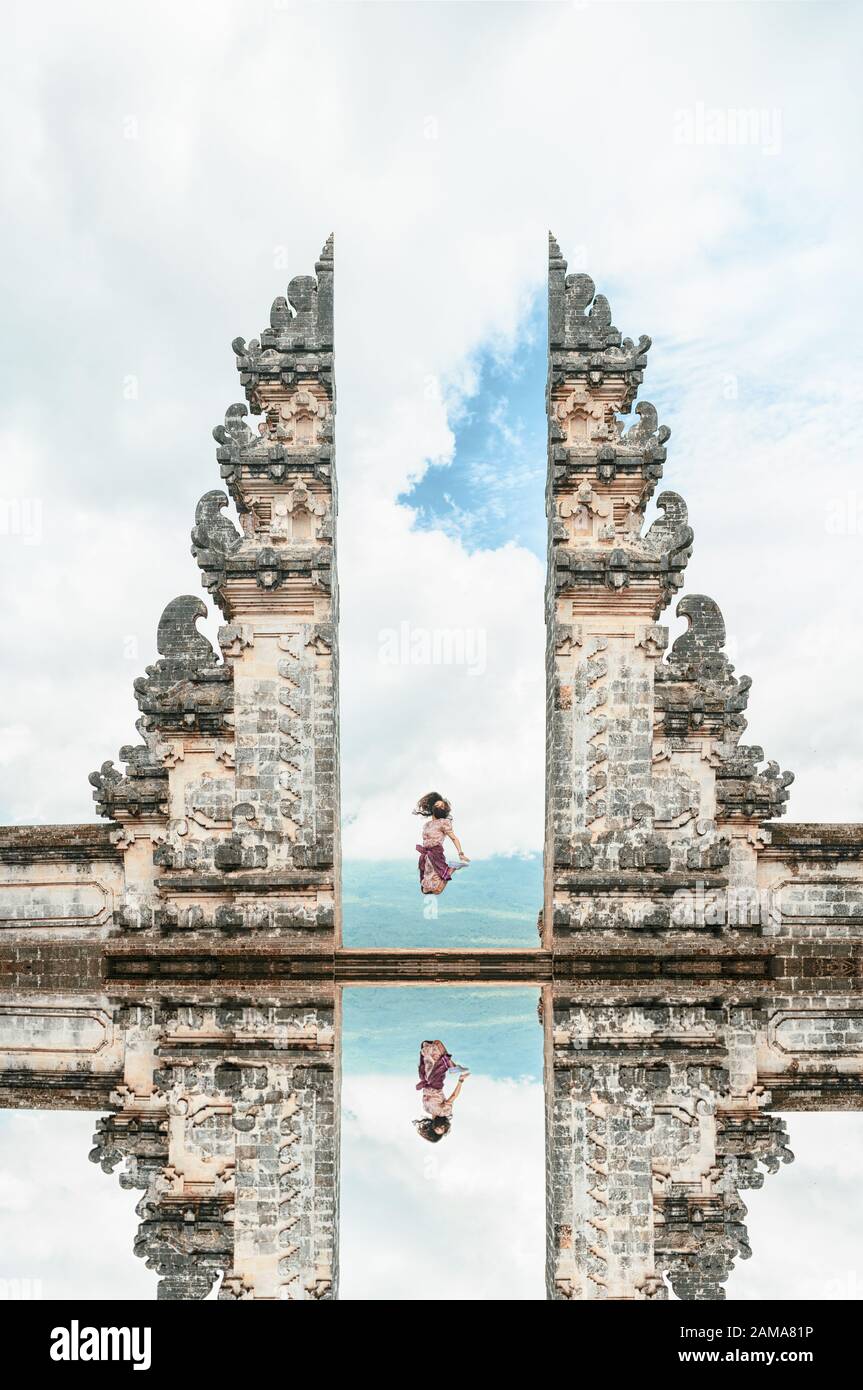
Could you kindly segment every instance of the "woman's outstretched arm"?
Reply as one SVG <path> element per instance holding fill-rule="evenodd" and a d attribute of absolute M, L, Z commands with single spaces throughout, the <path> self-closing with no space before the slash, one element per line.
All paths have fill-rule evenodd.
<path fill-rule="evenodd" d="M 468 858 L 464 853 L 461 844 L 453 830 L 451 830 L 445 832 L 447 836 L 451 839 L 461 859 L 466 860 Z"/>
<path fill-rule="evenodd" d="M 458 1081 L 452 1092 L 449 1096 L 444 1098 L 444 1103 L 450 1104 L 455 1102 L 461 1091 L 465 1078 L 463 1075 Z"/>

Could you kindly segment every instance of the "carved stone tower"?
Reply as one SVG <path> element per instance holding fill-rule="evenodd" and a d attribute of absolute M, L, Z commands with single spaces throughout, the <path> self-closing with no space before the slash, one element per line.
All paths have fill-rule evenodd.
<path fill-rule="evenodd" d="M 543 943 L 553 954 L 554 985 L 544 995 L 548 1164 L 548 1284 L 550 1297 L 636 1299 L 666 1297 L 665 1273 L 683 1298 L 719 1298 L 734 1256 L 746 1247 L 738 1188 L 747 1184 L 756 1156 L 771 1164 L 784 1154 L 782 1122 L 761 1113 L 767 1098 L 757 1083 L 752 989 L 720 990 L 711 1000 L 667 977 L 656 992 L 607 988 L 600 997 L 575 982 L 601 957 L 609 974 L 650 976 L 723 973 L 722 955 L 738 952 L 738 972 L 760 970 L 745 954 L 764 926 L 759 914 L 758 859 L 765 821 L 783 811 L 791 776 L 773 764 L 759 772 L 762 749 L 739 746 L 750 680 L 736 677 L 723 649 L 722 615 L 711 598 L 691 595 L 677 606 L 690 625 L 663 660 L 669 633 L 656 622 L 681 584 L 693 541 L 685 504 L 675 492 L 657 496 L 661 516 L 644 531 L 645 511 L 662 473 L 669 431 L 646 400 L 634 407 L 639 421 L 624 427 L 643 377 L 650 340 L 622 338 L 588 275 L 570 275 L 552 237 L 549 263 L 547 695 L 546 826 Z M 753 1144 L 739 1151 L 731 1134 L 750 1134 Z M 735 1166 L 738 1151 L 747 1156 L 740 1174 Z"/>
<path fill-rule="evenodd" d="M 126 878 L 122 921 L 128 932 L 183 932 L 189 946 L 217 937 L 273 935 L 296 951 L 331 952 L 340 938 L 337 662 L 336 624 L 333 327 L 333 239 L 323 249 L 314 277 L 297 276 L 271 309 L 270 326 L 257 341 L 234 340 L 239 376 L 253 413 L 263 416 L 256 434 L 248 427 L 246 404 L 233 404 L 215 433 L 220 471 L 240 516 L 241 533 L 223 513 L 229 498 L 222 490 L 208 491 L 198 504 L 191 542 L 204 584 L 226 619 L 219 633 L 223 664 L 195 625 L 207 609 L 192 595 L 173 600 L 164 611 L 158 632 L 159 659 L 135 685 L 142 745 L 120 750 L 127 771 L 120 775 L 109 761 L 91 778 L 99 811 L 119 823 Z"/>
<path fill-rule="evenodd" d="M 656 622 L 681 584 L 694 539 L 683 499 L 667 490 L 656 498 L 662 515 L 643 532 L 645 510 L 663 470 L 669 431 L 646 400 L 635 406 L 638 422 L 625 429 L 619 417 L 629 414 L 644 373 L 650 338 L 624 339 L 612 324 L 608 303 L 587 275 L 568 275 L 557 245 L 551 238 L 549 273 L 548 473 L 547 716 L 544 944 L 564 950 L 588 930 L 611 934 L 621 943 L 670 925 L 669 890 L 693 886 L 696 873 L 709 886 L 724 887 L 727 876 L 740 886 L 755 889 L 755 836 L 762 821 L 783 811 L 791 776 L 772 764 L 760 772 L 761 748 L 739 747 L 750 678 L 736 679 L 723 651 L 724 625 L 716 604 L 706 596 L 688 596 L 677 608 L 691 623 L 663 663 L 669 633 Z"/>

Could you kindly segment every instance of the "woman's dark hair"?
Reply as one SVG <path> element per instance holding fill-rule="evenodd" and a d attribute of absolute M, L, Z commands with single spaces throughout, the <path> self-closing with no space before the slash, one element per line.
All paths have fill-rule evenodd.
<path fill-rule="evenodd" d="M 418 802 L 413 814 L 442 819 L 448 817 L 451 813 L 451 805 L 439 792 L 430 792 L 421 797 Z M 443 806 L 437 807 L 436 802 L 442 802 Z"/>
<path fill-rule="evenodd" d="M 413 1121 L 419 1136 L 431 1143 L 436 1143 L 450 1132 L 451 1120 L 446 1117 L 433 1117 L 426 1119 Z M 439 1127 L 440 1132 L 436 1132 Z"/>

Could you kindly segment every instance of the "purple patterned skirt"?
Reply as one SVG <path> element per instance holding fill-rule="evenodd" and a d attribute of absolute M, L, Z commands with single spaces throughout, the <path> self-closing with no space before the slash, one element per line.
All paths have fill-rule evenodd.
<path fill-rule="evenodd" d="M 438 894 L 442 892 L 447 883 L 452 877 L 452 871 L 448 866 L 442 845 L 416 845 L 419 855 L 419 873 L 421 892 L 425 894 Z"/>

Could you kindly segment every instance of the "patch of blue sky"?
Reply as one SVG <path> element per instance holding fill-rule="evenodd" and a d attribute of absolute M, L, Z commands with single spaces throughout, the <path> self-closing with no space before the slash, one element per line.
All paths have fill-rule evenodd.
<path fill-rule="evenodd" d="M 498 548 L 512 541 L 543 557 L 546 552 L 544 489 L 546 466 L 546 431 L 544 398 L 546 374 L 546 323 L 544 297 L 538 296 L 512 344 L 491 343 L 477 354 L 470 375 L 477 389 L 469 396 L 444 392 L 455 439 L 453 459 L 447 464 L 431 464 L 421 479 L 398 500 L 415 509 L 418 528 L 441 530 L 459 540 L 469 552 Z"/>

